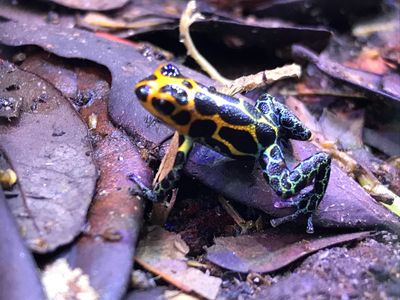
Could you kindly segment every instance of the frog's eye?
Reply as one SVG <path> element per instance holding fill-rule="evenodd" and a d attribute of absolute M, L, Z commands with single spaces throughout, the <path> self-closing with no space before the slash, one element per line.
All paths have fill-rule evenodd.
<path fill-rule="evenodd" d="M 180 77 L 182 76 L 179 70 L 175 65 L 171 64 L 166 64 L 168 65 L 163 66 L 160 71 L 162 75 L 170 77 Z"/>

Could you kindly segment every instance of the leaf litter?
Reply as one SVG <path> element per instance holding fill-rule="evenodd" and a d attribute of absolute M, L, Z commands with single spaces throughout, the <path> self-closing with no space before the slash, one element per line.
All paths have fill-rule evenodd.
<path fill-rule="evenodd" d="M 222 280 L 217 277 L 209 275 L 195 268 L 187 266 L 186 254 L 190 251 L 188 247 L 179 235 L 165 230 L 159 227 L 148 228 L 146 235 L 139 243 L 135 259 L 138 264 L 144 267 L 185 292 L 189 293 L 193 292 L 207 299 L 215 299 L 218 293 Z"/>
<path fill-rule="evenodd" d="M 68 101 L 53 87 L 35 75 L 20 70 L 11 64 L 1 61 L 0 66 L 1 78 L 0 89 L 3 94 L 23 98 L 22 112 L 18 120 L 3 121 L 0 127 L 0 145 L 7 155 L 13 168 L 18 175 L 17 196 L 8 202 L 31 249 L 41 253 L 53 250 L 60 246 L 70 242 L 80 233 L 86 218 L 86 214 L 94 192 L 94 186 L 97 179 L 97 171 L 90 155 L 91 147 L 87 139 L 87 129 Z M 13 84 L 19 86 L 18 90 L 7 91 L 6 87 Z"/>
<path fill-rule="evenodd" d="M 137 108 L 136 101 L 130 97 L 132 84 L 143 77 L 143 74 L 150 74 L 158 58 L 153 57 L 147 58 L 153 62 L 147 61 L 131 48 L 131 44 L 123 46 L 117 43 L 118 38 L 108 41 L 83 31 L 75 30 L 65 30 L 64 28 L 47 26 L 40 28 L 40 33 L 43 39 L 38 38 L 38 33 L 24 25 L 9 23 L 0 25 L 4 29 L 0 40 L 7 45 L 21 45 L 36 44 L 60 56 L 89 59 L 107 67 L 110 71 L 112 82 L 111 92 L 108 106 L 114 124 L 121 126 L 129 133 L 134 141 L 131 145 L 126 136 L 120 134 L 114 128 L 111 133 L 103 130 L 105 124 L 102 120 L 107 119 L 104 107 L 104 102 L 96 108 L 84 111 L 85 119 L 89 124 L 89 128 L 93 131 L 100 129 L 94 136 L 93 140 L 95 147 L 100 146 L 102 136 L 118 137 L 108 144 L 108 150 L 123 145 L 129 149 L 133 145 L 138 146 L 141 151 L 135 152 L 133 160 L 140 161 L 139 154 L 146 154 L 145 147 L 157 145 L 169 135 L 170 131 L 150 117 L 147 113 Z M 382 145 L 381 140 L 389 132 L 386 121 L 378 123 L 379 127 L 370 126 L 371 110 L 361 108 L 362 114 L 356 127 L 352 122 L 353 118 L 352 111 L 348 114 L 339 114 L 345 122 L 337 122 L 337 111 L 330 106 L 332 99 L 327 101 L 326 97 L 342 97 L 347 93 L 353 101 L 376 99 L 390 106 L 395 105 L 398 85 L 396 83 L 398 79 L 395 74 L 390 74 L 396 61 L 392 51 L 397 45 L 389 44 L 381 53 L 381 48 L 368 53 L 368 49 L 378 49 L 368 45 L 364 52 L 360 52 L 358 59 L 350 58 L 341 59 L 329 52 L 319 56 L 318 67 L 325 71 L 328 77 L 345 81 L 350 89 L 343 89 L 339 86 L 335 87 L 335 93 L 325 96 L 321 94 L 320 98 L 314 97 L 314 102 L 308 102 L 312 97 L 312 92 L 301 100 L 313 107 L 313 114 L 324 111 L 326 125 L 323 134 L 334 138 L 336 142 L 341 141 L 338 145 L 340 150 L 347 148 L 354 151 L 354 146 L 362 147 L 366 140 L 365 135 L 361 136 L 360 131 L 367 126 L 374 132 L 382 132 L 382 134 L 375 134 L 375 145 Z M 139 224 L 124 223 L 124 214 L 130 215 L 129 207 L 133 208 L 136 204 L 126 202 L 125 208 L 118 210 L 117 204 L 104 194 L 111 192 L 118 191 L 118 187 L 122 187 L 121 192 L 115 194 L 116 198 L 123 199 L 123 195 L 129 184 L 123 174 L 116 176 L 116 172 L 124 173 L 130 169 L 136 172 L 144 172 L 142 177 L 150 183 L 150 177 L 147 167 L 141 165 L 136 169 L 128 163 L 122 170 L 118 168 L 111 168 L 110 173 L 104 172 L 104 180 L 97 185 L 101 195 L 94 198 L 95 203 L 89 216 L 89 226 L 82 237 L 77 240 L 81 248 L 83 240 L 88 246 L 83 247 L 85 255 L 81 256 L 79 264 L 87 265 L 86 270 L 94 280 L 96 288 L 103 296 L 112 291 L 110 295 L 119 297 L 123 295 L 131 263 L 126 264 L 122 263 L 131 257 L 133 251 L 132 244 L 135 240 Z M 258 208 L 270 215 L 286 214 L 286 211 L 277 211 L 271 206 L 275 197 L 266 186 L 264 181 L 251 166 L 228 161 L 209 150 L 196 146 L 194 151 L 186 168 L 186 174 L 195 177 L 221 194 L 246 205 Z M 322 233 L 329 227 L 336 231 L 337 228 L 358 228 L 377 228 L 381 226 L 397 232 L 399 227 L 398 219 L 378 204 L 350 178 L 336 166 L 334 166 L 333 177 L 326 199 L 322 202 L 316 220 Z M 96 98 L 96 93 L 90 94 L 97 89 L 92 87 L 86 88 L 75 84 L 75 71 L 73 67 L 70 73 L 71 77 L 61 77 L 53 84 L 61 90 L 68 91 L 64 96 L 76 101 L 81 106 L 91 106 Z M 223 281 L 219 286 L 219 295 L 227 295 L 225 287 L 230 287 L 231 293 L 237 292 L 240 296 L 257 290 L 252 281 L 246 283 L 234 276 L 226 276 L 226 272 L 215 267 L 210 269 L 214 276 L 228 279 L 233 285 L 225 285 Z M 227 29 L 237 25 L 206 20 L 201 24 L 194 24 L 193 29 L 198 32 L 213 31 L 213 35 L 225 35 Z M 307 156 L 316 151 L 316 147 L 297 143 L 292 143 L 295 159 L 289 157 L 288 161 L 292 163 Z M 299 254 L 302 246 L 314 245 L 307 249 L 311 252 L 331 244 L 322 238 L 319 245 L 309 242 L 301 243 L 301 233 L 295 234 L 294 227 L 289 226 L 300 241 L 296 249 L 296 242 L 288 242 L 289 248 L 293 246 Z M 242 238 L 248 242 L 249 247 L 243 251 L 245 254 L 252 253 L 252 244 L 257 250 L 258 244 L 253 240 L 258 236 L 269 233 L 270 229 L 257 228 L 263 232 L 248 236 L 230 237 L 234 241 L 238 241 Z M 346 78 L 340 77 L 336 78 L 337 73 L 330 73 L 331 69 L 322 68 L 327 61 L 343 64 L 339 68 Z M 260 211 L 249 212 L 239 205 L 237 207 L 240 214 L 244 214 L 243 220 L 260 217 Z M 107 165 L 116 159 L 121 162 L 125 160 L 127 152 L 120 152 L 120 155 L 113 153 L 110 157 L 110 161 L 100 161 Z M 213 84 L 203 76 L 185 69 L 185 73 L 206 84 Z M 110 272 L 119 268 L 123 270 L 119 276 L 114 276 L 118 284 L 109 279 L 107 267 Z M 375 170 L 369 162 L 377 154 L 375 152 L 364 158 L 364 165 L 371 170 Z M 177 242 L 173 248 L 175 252 L 184 253 L 188 251 L 181 243 Z M 129 245 L 113 260 L 113 253 L 118 253 L 119 245 L 128 240 Z M 384 153 L 393 153 L 394 144 L 386 143 L 387 147 L 381 147 Z M 282 229 L 282 238 L 278 235 L 272 244 L 276 246 L 285 239 L 284 229 Z M 170 282 L 174 282 L 176 286 L 186 291 L 190 291 L 178 281 L 166 276 Z M 381 162 L 385 161 L 395 167 L 395 158 L 384 156 Z M 48 73 L 39 64 L 34 68 L 39 75 Z M 263 297 L 274 299 L 274 291 L 264 291 Z M 169 219 L 176 218 L 176 212 L 173 208 L 167 221 L 166 227 L 170 226 Z M 334 13 L 330 13 L 322 16 L 334 23 L 335 17 Z M 382 173 L 379 179 L 386 178 L 388 167 L 381 167 Z M 253 278 L 262 278 L 261 282 L 265 283 L 269 282 L 268 276 L 257 275 Z M 273 3 L 271 7 L 283 13 L 282 6 Z M 354 80 L 359 73 L 365 79 L 355 82 L 360 86 L 356 86 Z M 114 178 L 118 181 L 117 185 L 105 187 L 110 180 L 114 182 Z M 134 223 L 142 218 L 141 212 L 136 212 Z M 113 202 L 110 206 L 100 203 L 109 198 Z M 337 241 L 345 237 L 337 233 L 332 238 Z M 247 31 L 248 27 L 241 25 L 239 20 L 238 30 Z M 365 71 L 371 71 L 371 69 L 378 68 L 379 72 L 372 75 Z M 220 217 L 226 217 L 226 212 L 216 210 Z M 194 204 L 189 204 L 185 211 L 193 210 Z M 361 68 L 364 73 L 354 72 L 349 66 L 353 69 Z M 11 28 L 16 32 L 11 38 L 8 33 Z M 251 35 L 247 35 L 245 44 L 251 42 Z M 300 20 L 302 16 L 299 9 L 295 14 Z M 119 210 L 120 218 L 116 218 L 112 215 Z M 229 255 L 221 254 L 220 259 L 228 259 Z M 301 278 L 294 278 L 294 288 Z M 120 31 L 121 36 L 128 36 L 131 34 Z M 201 238 L 201 223 L 198 223 L 198 230 Z M 308 276 L 307 282 L 312 283 L 314 279 Z M 200 35 L 196 37 L 197 41 L 206 37 Z M 228 251 L 229 247 L 225 245 L 221 251 Z M 351 87 L 357 89 L 352 97 Z M 317 139 L 315 145 L 324 147 Z M 283 34 L 284 31 L 276 30 L 275 34 Z M 367 8 L 369 3 L 363 3 L 363 9 Z M 69 82 L 63 82 L 63 78 L 70 78 Z M 328 134 L 328 129 L 338 130 Z M 58 76 L 54 73 L 47 80 Z M 290 258 L 294 260 L 296 255 L 290 254 Z M 106 261 L 109 256 L 109 264 L 100 263 Z M 289 80 L 282 84 L 290 86 Z M 226 231 L 224 235 L 232 235 L 231 232 Z M 305 293 L 311 293 L 311 290 L 304 289 Z M 236 41 L 228 37 L 225 41 Z M 202 201 L 209 201 L 206 197 L 202 197 Z M 103 250 L 111 254 L 102 255 Z M 146 265 L 150 270 L 154 271 L 152 266 Z M 194 219 L 192 224 L 196 224 L 199 220 Z M 348 26 L 350 18 L 343 25 Z M 165 298 L 169 296 L 160 290 Z M 135 62 L 134 66 L 125 61 Z M 94 67 L 105 72 L 100 66 Z M 147 33 L 151 33 L 153 29 L 147 29 Z M 147 240 L 145 234 L 141 241 Z M 116 12 L 111 12 L 108 16 L 112 16 Z M 245 263 L 251 266 L 251 260 Z M 238 266 L 231 266 L 232 271 Z M 241 60 L 235 60 L 235 62 L 240 64 Z M 362 233 L 354 233 L 353 237 L 358 234 L 363 235 Z M 114 212 L 108 215 L 107 210 Z M 370 132 L 368 140 L 372 140 Z M 279 291 L 279 289 L 279 283 L 275 285 Z M 234 287 L 235 280 L 239 283 Z M 266 13 L 256 9 L 261 14 Z M 310 22 L 304 19 L 300 22 Z M 93 51 L 95 44 L 97 52 Z M 272 89 L 280 84 L 274 84 Z M 23 67 L 27 67 L 27 64 L 23 63 Z M 396 186 L 389 180 L 389 184 Z M 303 1 L 294 1 L 298 4 Z M 14 20 L 19 18 L 13 15 Z M 321 32 L 321 40 L 322 36 L 326 33 Z M 93 55 L 100 52 L 102 55 Z M 99 154 L 100 159 L 105 157 Z M 336 115 L 329 114 L 334 111 Z M 347 18 L 347 14 L 341 17 Z M 353 128 L 349 131 L 345 128 Z M 111 266 L 114 262 L 114 270 Z M 317 13 L 323 12 L 324 8 Z M 61 135 L 60 131 L 55 134 Z M 182 230 L 183 224 L 178 231 Z M 181 258 L 184 262 L 186 257 Z M 327 66 L 338 66 L 333 64 Z M 300 33 L 301 29 L 295 32 Z M 64 17 L 61 12 L 60 17 Z M 136 38 L 141 36 L 136 34 Z M 283 49 L 278 49 L 276 53 Z M 81 72 L 85 75 L 89 73 Z M 221 222 L 220 226 L 225 226 Z M 294 296 L 296 291 L 292 291 Z M 325 6 L 322 2 L 321 7 Z M 15 114 L 14 118 L 19 116 Z M 162 152 L 164 148 L 160 147 Z M 180 197 L 178 193 L 178 202 Z M 353 110 L 357 111 L 358 107 Z"/>

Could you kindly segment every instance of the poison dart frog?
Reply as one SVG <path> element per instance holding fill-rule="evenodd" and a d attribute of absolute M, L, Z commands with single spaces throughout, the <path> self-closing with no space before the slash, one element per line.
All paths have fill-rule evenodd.
<path fill-rule="evenodd" d="M 226 156 L 236 159 L 247 159 L 258 160 L 262 168 L 264 178 L 271 187 L 282 199 L 274 204 L 276 208 L 295 207 L 296 211 L 291 215 L 270 220 L 271 224 L 275 227 L 285 222 L 294 220 L 300 215 L 307 215 L 307 233 L 314 233 L 312 217 L 325 193 L 329 179 L 331 158 L 326 152 L 319 152 L 301 162 L 292 170 L 288 169 L 280 147 L 282 139 L 294 139 L 304 141 L 310 139 L 311 133 L 287 107 L 268 94 L 261 95 L 254 105 L 244 100 L 217 92 L 214 87 L 207 87 L 189 78 L 183 76 L 177 67 L 170 63 L 161 65 L 155 70 L 153 74 L 137 83 L 135 88 L 135 92 L 140 102 L 151 114 L 179 132 L 179 146 L 173 167 L 166 177 L 149 189 L 132 174 L 131 178 L 140 188 L 139 194 L 154 202 L 163 200 L 170 191 L 177 186 L 183 168 L 194 142 L 202 144 Z M 313 189 L 301 194 L 299 192 L 314 181 Z"/>

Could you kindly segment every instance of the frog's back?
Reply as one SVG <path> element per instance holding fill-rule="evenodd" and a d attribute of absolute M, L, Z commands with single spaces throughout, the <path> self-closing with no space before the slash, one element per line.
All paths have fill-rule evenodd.
<path fill-rule="evenodd" d="M 273 143 L 276 137 L 275 125 L 260 111 L 247 101 L 215 92 L 215 91 L 203 87 L 195 94 L 194 101 L 195 105 L 196 117 L 191 126 L 188 135 L 200 142 L 228 156 L 237 158 L 258 157 L 268 144 Z"/>
<path fill-rule="evenodd" d="M 274 121 L 251 104 L 241 99 L 218 93 L 212 88 L 208 88 L 191 79 L 183 77 L 177 69 L 169 68 L 164 66 L 156 70 L 152 76 L 143 80 L 137 84 L 136 93 L 141 102 L 149 111 L 182 134 L 189 136 L 196 141 L 208 146 L 225 155 L 236 158 L 257 158 L 264 149 L 275 141 L 278 129 Z"/>

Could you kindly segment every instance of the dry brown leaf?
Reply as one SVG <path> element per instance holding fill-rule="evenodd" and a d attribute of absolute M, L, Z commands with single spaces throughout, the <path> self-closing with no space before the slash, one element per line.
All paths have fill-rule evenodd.
<path fill-rule="evenodd" d="M 166 231 L 160 227 L 150 227 L 151 231 L 146 234 L 145 238 L 140 241 L 138 246 L 137 253 L 135 258 L 136 262 L 146 269 L 158 275 L 186 293 L 193 292 L 207 299 L 215 299 L 218 293 L 222 280 L 217 277 L 211 276 L 195 268 L 187 266 L 185 255 L 190 251 L 188 247 L 178 234 Z"/>

